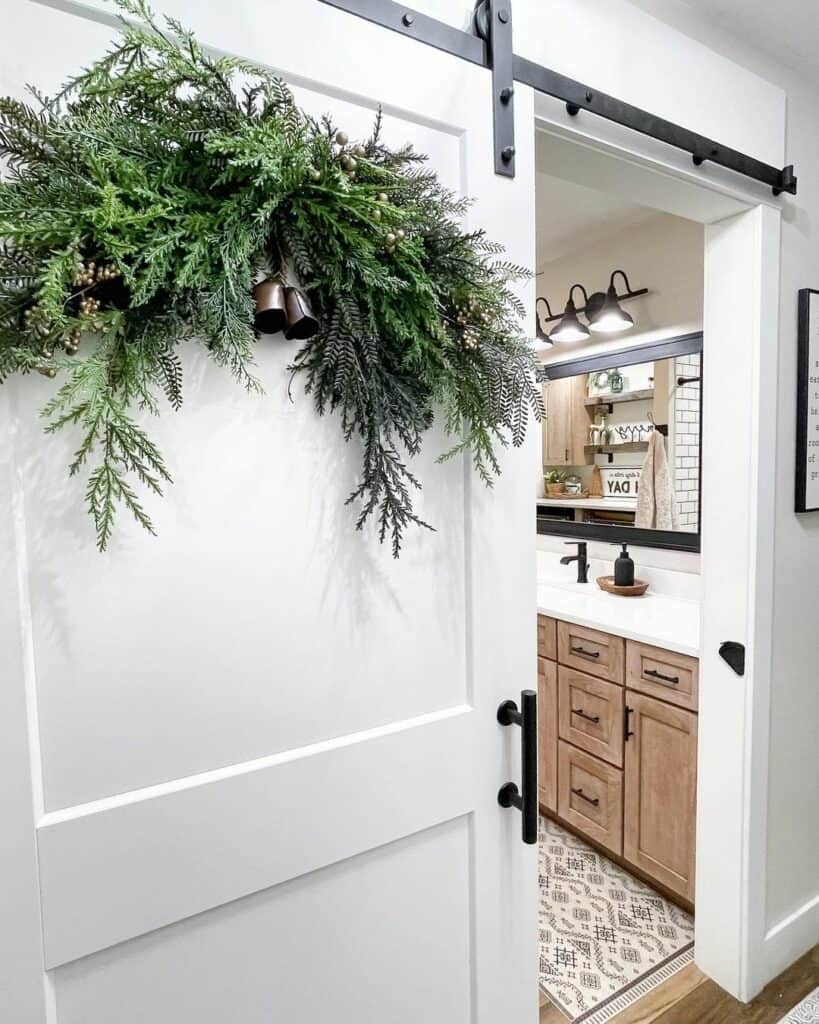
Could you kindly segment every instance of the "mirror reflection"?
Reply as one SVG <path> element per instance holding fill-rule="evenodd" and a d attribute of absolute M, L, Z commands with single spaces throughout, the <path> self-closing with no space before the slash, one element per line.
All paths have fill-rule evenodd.
<path fill-rule="evenodd" d="M 651 361 L 629 363 L 629 352 L 621 352 L 619 365 L 556 377 L 543 383 L 545 414 L 542 444 L 543 478 L 542 497 L 538 498 L 538 520 L 561 520 L 594 525 L 695 533 L 699 532 L 701 395 L 702 391 L 702 352 L 696 351 Z M 552 373 L 566 373 L 570 366 L 552 368 Z"/>

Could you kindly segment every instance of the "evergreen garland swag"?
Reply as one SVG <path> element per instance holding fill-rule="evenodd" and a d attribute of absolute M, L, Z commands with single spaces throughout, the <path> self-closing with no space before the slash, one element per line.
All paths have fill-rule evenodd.
<path fill-rule="evenodd" d="M 501 259 L 502 247 L 458 226 L 469 204 L 447 191 L 409 145 L 392 151 L 380 140 L 381 114 L 368 141 L 355 146 L 325 117 L 318 121 L 298 109 L 287 86 L 263 69 L 236 58 L 208 56 L 189 31 L 172 19 L 158 21 L 143 0 L 115 0 L 125 15 L 121 38 L 108 54 L 69 82 L 58 96 L 48 99 L 32 89 L 33 102 L 0 98 L 0 153 L 7 163 L 0 197 L 0 379 L 35 370 L 60 382 L 44 411 L 47 432 L 75 428 L 80 440 L 69 473 L 87 473 L 86 497 L 101 551 L 110 540 L 116 509 L 124 505 L 149 532 L 155 529 L 139 499 L 140 488 L 159 493 L 172 478 L 161 454 L 140 423 L 140 412 L 156 413 L 162 394 L 176 411 L 183 404 L 179 345 L 197 341 L 250 390 L 260 390 L 253 372 L 254 332 L 251 287 L 261 277 L 295 271 L 320 321 L 320 331 L 297 351 L 292 366 L 321 413 L 337 413 L 345 440 L 355 440 L 364 450 L 360 484 L 348 500 L 358 505 L 358 528 L 373 516 L 397 557 L 408 524 L 425 525 L 413 510 L 412 492 L 420 486 L 408 465 L 439 407 L 455 443 L 442 459 L 467 451 L 486 484 L 497 474 L 496 444 L 521 445 L 529 418 L 542 415 L 533 358 L 517 324 L 524 311 L 508 284 L 528 272 Z"/>

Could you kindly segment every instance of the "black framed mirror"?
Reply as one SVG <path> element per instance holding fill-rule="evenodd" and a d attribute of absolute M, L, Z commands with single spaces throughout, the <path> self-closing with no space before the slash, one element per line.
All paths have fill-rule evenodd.
<path fill-rule="evenodd" d="M 703 348 L 702 331 L 641 345 L 580 355 L 576 358 L 543 364 L 541 372 L 546 410 L 543 428 L 544 497 L 537 499 L 536 529 L 541 534 L 695 552 L 700 550 Z"/>

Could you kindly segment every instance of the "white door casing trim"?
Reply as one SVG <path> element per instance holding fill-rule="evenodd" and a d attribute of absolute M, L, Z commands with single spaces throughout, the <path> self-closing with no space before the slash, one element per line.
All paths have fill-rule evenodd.
<path fill-rule="evenodd" d="M 761 188 L 716 171 L 711 181 L 693 173 L 680 155 L 597 119 L 574 119 L 555 101 L 538 95 L 536 104 L 539 144 L 551 147 L 552 162 L 570 179 L 706 224 L 705 339 L 702 628 L 698 803 L 696 958 L 701 969 L 738 998 L 750 1000 L 771 978 L 808 947 L 819 906 L 808 905 L 783 927 L 766 934 L 765 900 L 769 719 L 773 620 L 774 490 L 765 484 L 765 474 L 775 458 L 781 202 Z M 740 681 L 716 654 L 720 642 L 733 639 L 746 644 L 746 676 Z M 730 351 L 748 377 L 745 390 L 735 385 L 727 364 L 714 372 L 714 345 Z M 735 492 L 729 495 L 714 467 L 733 455 L 740 467 Z M 732 421 L 716 383 L 732 388 L 732 409 L 742 415 Z M 731 235 L 731 266 L 716 255 L 721 237 Z M 748 513 L 745 524 L 736 524 L 735 508 Z M 748 450 L 728 444 L 740 437 Z M 730 610 L 734 626 L 728 629 L 725 610 Z M 724 562 L 729 547 L 737 561 Z M 778 955 L 770 953 L 772 941 L 781 950 Z"/>

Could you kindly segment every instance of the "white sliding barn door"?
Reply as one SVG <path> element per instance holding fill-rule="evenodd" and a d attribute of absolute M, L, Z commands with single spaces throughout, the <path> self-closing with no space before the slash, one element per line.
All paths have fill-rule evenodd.
<path fill-rule="evenodd" d="M 296 384 L 293 405 L 287 400 L 288 366 L 296 345 L 264 337 L 257 350 L 266 396 L 249 397 L 225 374 L 190 352 L 185 406 L 151 424 L 178 482 L 150 510 L 161 534 L 154 540 L 123 518 L 108 554 L 97 554 L 78 483 L 65 472 L 76 437 L 45 438 L 36 414 L 54 386 L 37 376 L 0 388 L 0 639 L 3 649 L 0 719 L 0 1021 L 17 1024 L 535 1024 L 537 1010 L 536 852 L 521 843 L 521 814 L 497 806 L 498 786 L 520 778 L 519 729 L 498 726 L 496 708 L 535 682 L 534 529 L 531 450 L 509 454 L 494 492 L 485 492 L 465 461 L 434 463 L 448 441 L 433 430 L 415 468 L 425 485 L 419 511 L 439 532 L 409 535 L 400 562 L 368 532 L 360 536 L 344 503 L 357 473 L 359 450 L 342 444 L 338 421 L 319 418 Z M 205 44 L 267 64 L 291 80 L 304 107 L 331 114 L 353 138 L 367 135 L 377 104 L 383 103 L 388 141 L 411 139 L 452 187 L 478 197 L 469 220 L 506 244 L 510 258 L 532 266 L 534 253 L 533 113 L 531 91 L 517 87 L 517 179 L 494 176 L 490 73 L 313 0 L 164 0 L 164 10 L 191 24 Z M 52 91 L 67 74 L 102 53 L 113 32 L 95 4 L 7 0 L 0 46 L 0 92 L 19 92 L 28 79 Z"/>

